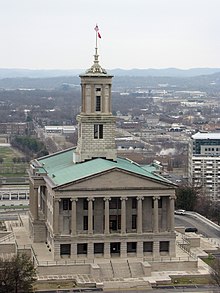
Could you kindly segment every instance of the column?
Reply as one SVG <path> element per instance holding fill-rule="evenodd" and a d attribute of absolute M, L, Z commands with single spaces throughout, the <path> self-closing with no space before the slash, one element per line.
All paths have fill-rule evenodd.
<path fill-rule="evenodd" d="M 94 199 L 92 196 L 91 198 L 87 198 L 88 204 L 88 234 L 93 234 L 93 203 Z"/>
<path fill-rule="evenodd" d="M 142 228 L 143 230 L 142 225 L 142 200 L 144 200 L 144 197 L 143 196 L 139 196 L 135 199 L 137 199 L 137 233 L 142 233 Z"/>
<path fill-rule="evenodd" d="M 126 200 L 129 198 L 125 197 L 121 197 L 120 200 L 121 198 L 121 233 L 124 234 L 126 233 Z"/>
<path fill-rule="evenodd" d="M 105 259 L 109 259 L 111 257 L 110 252 L 110 242 L 105 242 L 104 245 L 104 257 Z"/>
<path fill-rule="evenodd" d="M 94 259 L 94 243 L 93 242 L 89 242 L 87 248 L 87 258 L 90 259 Z"/>
<path fill-rule="evenodd" d="M 53 228 L 54 234 L 59 234 L 59 207 L 61 200 L 62 199 L 54 198 L 53 207 L 54 205 L 53 210 Z"/>
<path fill-rule="evenodd" d="M 34 220 L 37 220 L 38 218 L 38 188 L 34 188 L 33 193 L 34 193 L 33 198 L 34 196 L 33 201 L 33 216 Z"/>
<path fill-rule="evenodd" d="M 77 234 L 77 225 L 76 220 L 77 222 L 76 211 L 76 202 L 79 200 L 76 198 L 72 198 L 70 199 L 72 203 L 71 221 L 71 232 L 72 236 Z"/>
<path fill-rule="evenodd" d="M 153 231 L 154 233 L 158 233 L 159 229 L 158 228 L 159 221 L 158 216 L 158 200 L 161 198 L 157 196 L 155 196 L 153 197 L 154 205 L 154 209 L 153 213 L 154 217 L 153 227 Z"/>
<path fill-rule="evenodd" d="M 175 200 L 175 196 L 171 196 L 169 197 L 170 203 L 170 231 L 173 232 L 174 232 L 174 207 L 175 209 L 174 204 Z"/>
<path fill-rule="evenodd" d="M 104 215 L 105 223 L 105 228 L 104 232 L 105 234 L 109 234 L 109 202 L 111 199 L 110 197 L 106 197 L 104 198 L 105 204 L 105 217 Z"/>
<path fill-rule="evenodd" d="M 126 258 L 127 256 L 127 242 L 124 240 L 122 240 L 120 244 L 120 257 L 122 258 Z"/>
<path fill-rule="evenodd" d="M 143 258 L 143 241 L 137 241 L 137 257 L 142 258 Z"/>
<path fill-rule="evenodd" d="M 160 247 L 160 244 L 158 240 L 157 240 L 153 242 L 153 257 L 159 257 L 160 256 L 160 252 L 159 249 L 160 251 L 159 245 Z"/>

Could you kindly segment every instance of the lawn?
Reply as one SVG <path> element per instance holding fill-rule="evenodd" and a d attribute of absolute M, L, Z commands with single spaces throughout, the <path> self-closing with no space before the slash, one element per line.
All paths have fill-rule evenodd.
<path fill-rule="evenodd" d="M 27 163 L 15 163 L 13 162 L 13 158 L 19 158 L 24 157 L 26 156 L 17 150 L 11 147 L 0 146 L 0 158 L 4 159 L 3 160 L 3 163 L 0 164 L 0 177 L 22 177 L 26 175 L 26 169 L 28 168 L 29 164 Z"/>

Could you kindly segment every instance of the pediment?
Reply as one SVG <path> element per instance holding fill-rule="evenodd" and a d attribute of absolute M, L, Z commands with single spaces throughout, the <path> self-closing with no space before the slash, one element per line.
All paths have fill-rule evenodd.
<path fill-rule="evenodd" d="M 68 190 L 93 189 L 99 190 L 101 189 L 105 190 L 114 189 L 120 190 L 127 189 L 161 189 L 174 188 L 171 184 L 150 178 L 133 173 L 118 169 L 109 170 L 104 172 L 99 173 L 95 175 L 80 179 L 75 182 L 69 183 L 64 186 L 58 188 L 64 190 Z"/>

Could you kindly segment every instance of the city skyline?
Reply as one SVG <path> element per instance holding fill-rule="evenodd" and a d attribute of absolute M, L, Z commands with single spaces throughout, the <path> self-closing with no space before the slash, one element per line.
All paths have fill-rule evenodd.
<path fill-rule="evenodd" d="M 98 41 L 100 60 L 102 66 L 109 69 L 120 68 L 126 69 L 139 68 L 163 68 L 174 67 L 183 69 L 199 67 L 220 67 L 220 61 L 218 54 L 220 47 L 220 37 L 218 33 L 219 19 L 218 12 L 220 8 L 220 2 L 216 0 L 181 0 L 177 1 L 173 0 L 113 0 L 109 2 L 98 0 L 81 0 L 76 3 L 70 0 L 19 0 L 10 0 L 1 4 L 0 19 L 1 53 L 0 68 L 60 69 L 87 68 L 92 62 L 95 44 L 95 33 L 94 28 L 97 22 L 102 38 Z"/>

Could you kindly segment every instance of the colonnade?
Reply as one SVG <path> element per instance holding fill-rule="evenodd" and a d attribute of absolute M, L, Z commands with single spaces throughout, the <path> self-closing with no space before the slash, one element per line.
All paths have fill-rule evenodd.
<path fill-rule="evenodd" d="M 136 196 L 137 204 L 137 228 L 136 230 L 138 234 L 143 233 L 143 204 L 144 196 Z M 110 224 L 109 226 L 110 218 L 110 203 L 111 197 L 103 197 L 105 209 L 104 210 L 104 234 L 107 235 L 110 233 Z M 94 197 L 87 197 L 88 205 L 88 229 L 87 233 L 90 235 L 94 234 L 93 219 L 94 212 L 93 207 L 93 202 L 96 202 Z M 77 206 L 78 198 L 71 198 L 72 205 L 71 216 L 71 235 L 77 235 Z M 159 211 L 158 202 L 160 198 L 159 196 L 154 196 L 153 199 L 154 204 L 153 205 L 153 233 L 159 233 Z M 126 207 L 126 203 L 129 197 L 121 197 L 121 227 L 120 234 L 126 234 L 126 214 L 127 210 Z M 59 207 L 61 199 L 54 199 L 54 203 L 53 224 L 54 234 L 59 234 Z M 168 210 L 169 230 L 174 232 L 174 204 L 175 196 L 169 196 L 169 212 Z"/>

